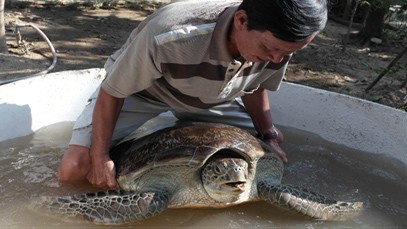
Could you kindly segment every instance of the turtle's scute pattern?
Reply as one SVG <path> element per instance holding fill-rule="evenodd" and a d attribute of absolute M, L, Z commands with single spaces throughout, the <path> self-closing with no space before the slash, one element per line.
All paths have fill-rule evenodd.
<path fill-rule="evenodd" d="M 117 172 L 119 176 L 125 176 L 130 173 L 141 172 L 154 166 L 160 164 L 187 164 L 195 166 L 202 166 L 212 154 L 223 148 L 233 148 L 242 152 L 242 156 L 247 157 L 248 160 L 252 160 L 261 155 L 255 154 L 264 152 L 257 139 L 239 128 L 221 124 L 214 124 L 206 123 L 199 125 L 177 125 L 176 128 L 171 127 L 160 130 L 150 135 L 138 140 L 124 142 L 112 151 L 117 152 L 121 154 L 112 154 L 111 156 L 116 165 Z M 249 147 L 258 147 L 258 149 L 246 149 Z"/>

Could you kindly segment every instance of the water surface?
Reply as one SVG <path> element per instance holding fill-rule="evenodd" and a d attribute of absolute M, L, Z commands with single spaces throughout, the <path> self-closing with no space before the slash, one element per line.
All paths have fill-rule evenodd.
<path fill-rule="evenodd" d="M 308 228 L 396 228 L 407 227 L 407 173 L 406 165 L 395 159 L 379 155 L 353 150 L 341 145 L 333 144 L 325 141 L 315 135 L 292 129 L 282 128 L 286 139 L 283 146 L 289 158 L 289 162 L 286 166 L 283 182 L 306 187 L 314 191 L 336 199 L 351 201 L 363 201 L 366 208 L 362 215 L 344 222 L 328 222 L 313 220 L 297 214 L 290 213 L 262 202 L 245 204 L 234 207 L 222 209 L 171 209 L 159 216 L 137 223 L 119 226 L 129 228 L 274 228 L 285 228 L 289 227 Z M 0 143 L 0 228 L 70 228 L 74 227 L 89 228 L 107 228 L 104 226 L 91 224 L 80 220 L 72 222 L 65 222 L 58 218 L 46 216 L 27 209 L 27 204 L 31 198 L 41 195 L 64 195 L 97 190 L 85 182 L 79 182 L 61 186 L 56 179 L 55 172 L 66 146 L 70 136 L 71 123 L 63 123 L 44 128 L 31 136 L 14 139 Z"/>

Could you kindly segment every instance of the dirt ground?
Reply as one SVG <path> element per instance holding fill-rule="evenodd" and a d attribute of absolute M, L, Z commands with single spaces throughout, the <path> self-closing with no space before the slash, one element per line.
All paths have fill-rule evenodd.
<path fill-rule="evenodd" d="M 133 28 L 149 14 L 155 10 L 154 5 L 143 5 L 128 7 L 121 6 L 110 9 L 94 9 L 90 7 L 67 7 L 58 6 L 48 7 L 31 5 L 23 8 L 6 8 L 5 14 L 7 38 L 9 49 L 9 54 L 0 54 L 0 79 L 23 76 L 39 72 L 47 68 L 51 64 L 52 54 L 46 42 L 30 27 L 21 27 L 20 31 L 25 45 L 18 47 L 14 34 L 16 25 L 32 23 L 37 26 L 48 36 L 56 50 L 58 61 L 52 72 L 59 71 L 103 67 L 106 58 L 122 45 Z M 342 40 L 348 28 L 344 25 L 329 21 L 326 29 L 306 48 L 295 53 L 286 74 L 286 81 L 288 81 L 337 92 L 373 101 L 405 111 L 407 107 L 407 54 L 403 57 L 393 69 L 387 74 L 367 94 L 364 89 L 383 71 L 402 49 L 402 43 L 406 44 L 406 39 L 402 41 L 388 40 L 379 45 L 371 45 L 367 47 L 348 45 L 346 51 L 342 52 Z"/>

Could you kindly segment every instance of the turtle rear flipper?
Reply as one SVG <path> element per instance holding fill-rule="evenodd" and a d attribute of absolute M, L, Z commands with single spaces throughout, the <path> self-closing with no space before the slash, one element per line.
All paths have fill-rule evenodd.
<path fill-rule="evenodd" d="M 80 217 L 97 224 L 120 224 L 145 219 L 159 214 L 167 208 L 168 198 L 167 196 L 160 193 L 149 192 L 141 193 L 129 191 L 116 191 L 112 190 L 106 192 L 90 193 L 71 196 L 57 197 L 46 196 L 32 202 L 32 207 L 46 210 L 50 213 L 59 215 L 61 218 L 70 219 Z"/>
<path fill-rule="evenodd" d="M 260 182 L 258 185 L 258 193 L 260 198 L 274 205 L 294 210 L 316 219 L 323 220 L 331 220 L 338 221 L 347 219 L 359 215 L 363 209 L 363 202 L 342 202 L 326 198 L 326 197 L 303 188 L 286 185 L 281 185 L 269 184 L 266 182 Z"/>

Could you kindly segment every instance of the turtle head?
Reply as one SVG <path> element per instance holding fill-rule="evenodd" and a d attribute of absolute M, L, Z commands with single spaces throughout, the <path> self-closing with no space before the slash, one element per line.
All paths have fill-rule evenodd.
<path fill-rule="evenodd" d="M 218 158 L 215 158 L 206 163 L 202 169 L 201 176 L 204 188 L 210 197 L 217 201 L 226 203 L 230 203 L 239 200 L 241 194 L 246 191 L 250 188 L 248 182 L 248 162 L 242 158 L 228 157 L 222 157 Z"/>

